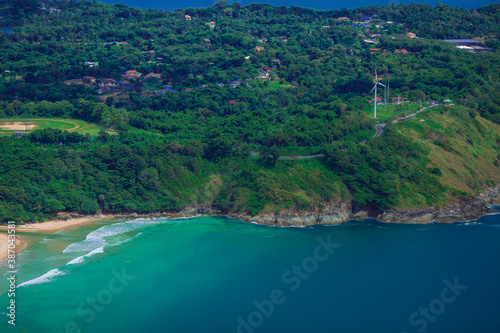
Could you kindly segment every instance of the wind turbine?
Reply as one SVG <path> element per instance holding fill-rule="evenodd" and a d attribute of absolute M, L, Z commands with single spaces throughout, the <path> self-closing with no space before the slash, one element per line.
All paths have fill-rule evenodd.
<path fill-rule="evenodd" d="M 380 86 L 386 87 L 386 86 L 378 81 L 378 77 L 377 72 L 375 69 L 376 78 L 374 86 L 370 92 L 373 91 L 375 91 L 374 104 L 374 118 L 376 118 L 377 102 L 377 85 L 382 85 Z"/>

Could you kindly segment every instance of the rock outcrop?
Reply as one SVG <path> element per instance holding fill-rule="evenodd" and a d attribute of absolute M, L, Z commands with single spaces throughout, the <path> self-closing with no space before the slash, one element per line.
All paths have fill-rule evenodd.
<path fill-rule="evenodd" d="M 498 210 L 490 209 L 489 205 L 500 206 L 500 184 L 476 196 L 458 198 L 456 203 L 437 209 L 431 208 L 416 210 L 397 209 L 383 212 L 364 208 L 353 207 L 351 200 L 344 201 L 340 200 L 319 205 L 304 212 L 293 208 L 277 213 L 264 213 L 253 216 L 247 214 L 221 211 L 210 205 L 193 205 L 176 212 L 168 212 L 144 214 L 133 213 L 115 214 L 114 218 L 169 218 L 192 217 L 203 215 L 224 215 L 228 217 L 270 226 L 292 226 L 299 227 L 319 224 L 330 225 L 336 225 L 352 220 L 364 220 L 368 218 L 373 218 L 379 221 L 389 223 L 414 224 L 423 224 L 435 222 L 444 223 L 463 222 L 473 220 L 490 213 L 498 213 Z M 74 213 L 59 213 L 57 219 L 64 220 L 72 218 L 85 217 L 85 215 Z"/>
<path fill-rule="evenodd" d="M 476 196 L 459 198 L 455 204 L 446 206 L 439 209 L 430 208 L 417 210 L 412 210 L 398 209 L 381 212 L 374 210 L 370 210 L 353 208 L 350 201 L 340 201 L 326 204 L 322 209 L 315 209 L 307 211 L 298 211 L 295 209 L 291 209 L 275 214 L 259 214 L 253 217 L 245 214 L 227 214 L 231 217 L 243 220 L 247 222 L 255 222 L 264 225 L 289 226 L 304 226 L 318 224 L 328 224 L 333 225 L 343 223 L 350 220 L 363 220 L 371 217 L 386 223 L 419 224 L 425 224 L 434 222 L 443 223 L 463 222 L 473 220 L 490 213 L 494 213 L 499 211 L 489 208 L 490 205 L 496 206 L 500 206 L 500 184 L 487 190 Z"/>
<path fill-rule="evenodd" d="M 333 225 L 343 223 L 351 219 L 351 201 L 335 201 L 337 202 L 324 203 L 322 207 L 315 207 L 314 209 L 303 211 L 299 211 L 293 208 L 274 214 L 259 214 L 253 217 L 245 214 L 228 214 L 228 216 L 246 221 L 247 222 L 255 222 L 264 225 L 287 226 L 303 226 L 319 224 L 324 224 Z"/>
<path fill-rule="evenodd" d="M 487 190 L 476 196 L 470 197 L 459 197 L 456 204 L 446 206 L 437 210 L 433 209 L 415 210 L 399 210 L 384 212 L 380 219 L 381 222 L 396 223 L 428 223 L 435 222 L 442 223 L 463 222 L 473 220 L 490 213 L 499 212 L 488 207 L 491 205 L 496 206 L 500 204 L 500 184 Z"/>

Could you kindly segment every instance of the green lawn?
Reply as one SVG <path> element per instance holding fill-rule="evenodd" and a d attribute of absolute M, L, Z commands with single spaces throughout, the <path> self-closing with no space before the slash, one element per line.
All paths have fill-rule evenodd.
<path fill-rule="evenodd" d="M 427 106 L 430 104 L 406 102 L 399 105 L 395 104 L 387 104 L 387 106 L 383 105 L 377 105 L 377 123 L 383 123 L 387 121 L 390 116 L 393 120 L 404 116 L 404 114 L 409 114 L 415 112 L 423 107 Z M 361 110 L 365 112 L 371 117 L 369 118 L 373 117 L 374 111 L 374 107 L 372 102 L 365 109 Z"/>
<path fill-rule="evenodd" d="M 31 130 L 38 129 L 46 129 L 50 128 L 69 131 L 70 132 L 76 132 L 80 134 L 85 134 L 96 135 L 104 128 L 96 124 L 86 122 L 82 120 L 51 118 L 28 118 L 27 122 Z M 25 132 L 26 126 L 25 127 L 26 118 L 4 118 L 0 120 L 0 135 L 11 135 L 15 131 L 21 131 Z"/>

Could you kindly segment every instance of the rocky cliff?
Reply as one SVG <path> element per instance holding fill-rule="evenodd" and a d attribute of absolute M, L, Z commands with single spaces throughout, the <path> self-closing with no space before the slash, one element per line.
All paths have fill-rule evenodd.
<path fill-rule="evenodd" d="M 435 222 L 442 223 L 463 222 L 473 220 L 490 213 L 494 213 L 499 211 L 489 208 L 490 205 L 496 206 L 500 206 L 500 184 L 487 190 L 476 196 L 470 197 L 462 197 L 457 199 L 456 203 L 437 209 L 432 208 L 417 210 L 396 209 L 388 211 L 380 212 L 353 208 L 351 201 L 340 201 L 326 204 L 321 210 L 317 208 L 309 211 L 299 211 L 292 209 L 282 212 L 274 214 L 260 214 L 256 216 L 251 216 L 243 214 L 229 214 L 229 216 L 250 222 L 254 222 L 265 225 L 288 226 L 304 226 L 318 224 L 339 224 L 351 220 L 363 220 L 370 217 L 374 218 L 382 222 L 391 223 L 408 223 L 423 224 Z"/>
<path fill-rule="evenodd" d="M 203 215 L 225 215 L 229 217 L 268 226 L 306 226 L 319 224 L 330 225 L 340 224 L 352 220 L 362 220 L 372 217 L 382 222 L 391 223 L 414 224 L 463 222 L 473 220 L 490 213 L 498 213 L 498 210 L 489 208 L 490 205 L 500 206 L 500 184 L 472 197 L 461 197 L 453 204 L 437 209 L 432 208 L 417 210 L 396 209 L 382 212 L 362 209 L 353 206 L 351 201 L 344 201 L 340 200 L 323 204 L 312 209 L 303 211 L 293 208 L 273 214 L 259 214 L 255 216 L 241 213 L 223 212 L 209 205 L 194 205 L 177 212 L 169 212 L 146 214 L 131 213 L 114 215 L 115 218 L 168 218 L 191 217 Z M 85 216 L 78 214 L 65 214 L 57 217 L 61 220 Z"/>

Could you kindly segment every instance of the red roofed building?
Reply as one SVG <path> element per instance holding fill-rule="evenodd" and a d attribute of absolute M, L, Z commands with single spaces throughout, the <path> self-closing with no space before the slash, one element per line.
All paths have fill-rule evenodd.
<path fill-rule="evenodd" d="M 409 52 L 405 49 L 396 49 L 394 52 L 394 54 L 406 54 Z"/>
<path fill-rule="evenodd" d="M 261 46 L 257 46 L 256 45 L 255 50 L 259 52 L 265 49 L 265 47 Z"/>
<path fill-rule="evenodd" d="M 377 103 L 381 102 L 383 100 L 381 98 L 377 96 Z M 368 101 L 370 102 L 368 103 L 373 103 L 374 101 L 374 99 L 372 99 Z"/>
<path fill-rule="evenodd" d="M 123 79 L 136 79 L 143 75 L 141 74 L 143 73 L 138 72 L 135 70 L 128 70 L 130 71 L 126 71 L 122 76 Z"/>
<path fill-rule="evenodd" d="M 229 100 L 229 104 L 232 105 L 236 104 L 237 102 L 237 100 Z"/>

